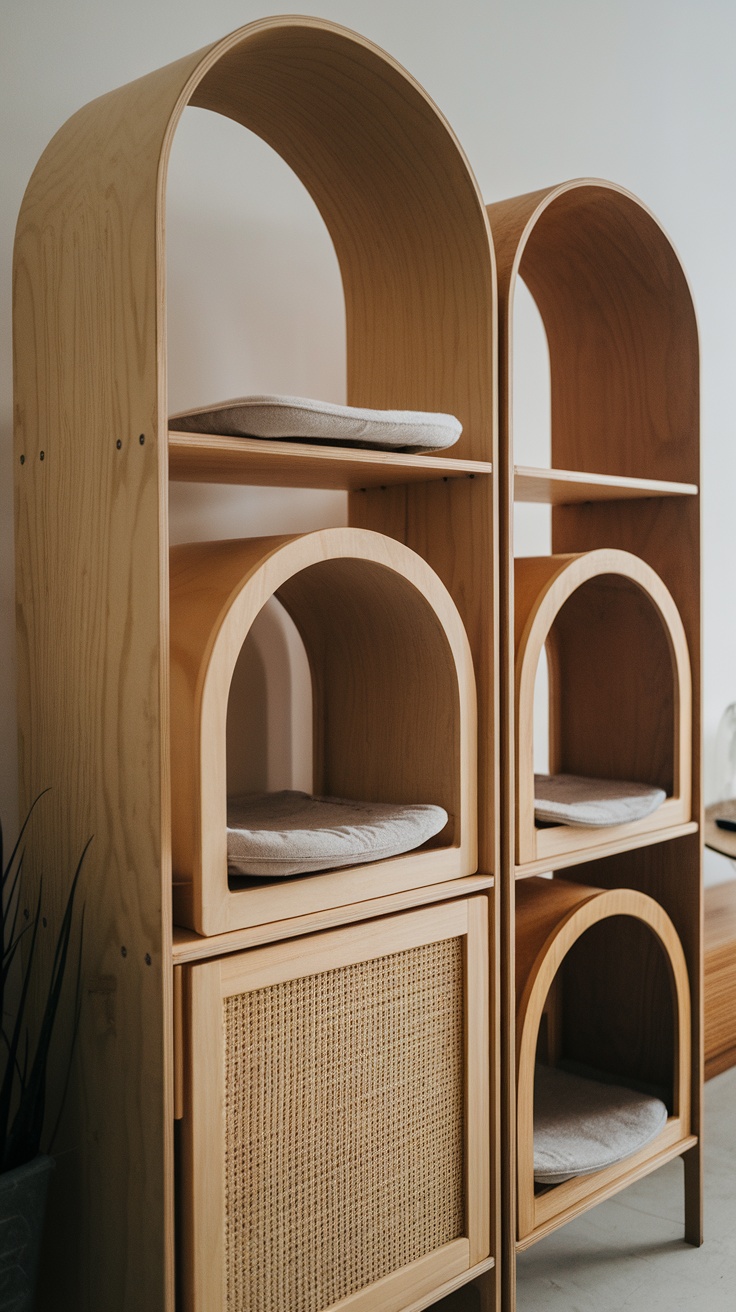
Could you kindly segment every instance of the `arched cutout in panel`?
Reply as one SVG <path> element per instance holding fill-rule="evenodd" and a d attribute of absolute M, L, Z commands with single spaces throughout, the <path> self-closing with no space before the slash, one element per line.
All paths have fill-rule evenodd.
<path fill-rule="evenodd" d="M 517 865 L 548 859 L 558 866 L 571 854 L 635 846 L 643 836 L 690 821 L 691 798 L 691 674 L 686 636 L 673 599 L 654 571 L 631 553 L 603 549 L 578 555 L 518 559 L 515 568 L 516 612 L 516 827 Z M 533 711 L 534 687 L 541 651 L 546 644 L 550 673 L 550 773 L 647 784 L 664 790 L 666 801 L 644 819 L 593 829 L 561 824 L 543 828 L 535 826 L 533 750 Z"/>
<path fill-rule="evenodd" d="M 631 889 L 602 890 L 562 880 L 528 879 L 518 885 L 516 935 L 518 1239 L 530 1242 L 571 1217 L 584 1202 L 598 1201 L 621 1188 L 655 1160 L 677 1155 L 690 1145 L 691 1011 L 687 968 L 683 950 L 670 918 L 652 898 Z M 650 947 L 637 964 L 639 986 L 637 1014 L 622 1017 L 626 1033 L 647 1036 L 670 1021 L 671 1031 L 662 1066 L 626 1064 L 616 1052 L 615 1041 L 606 1040 L 607 1030 L 615 1031 L 621 1020 L 616 1012 L 586 1017 L 568 1013 L 567 1026 L 595 1030 L 606 1060 L 600 1075 L 620 1078 L 625 1087 L 634 1084 L 651 1085 L 653 1071 L 666 1080 L 671 1070 L 671 1083 L 665 1095 L 669 1115 L 662 1131 L 639 1151 L 606 1168 L 535 1193 L 534 1174 L 534 1077 L 541 1027 L 547 1008 L 547 1025 L 555 1025 L 554 1008 L 549 1006 L 550 991 L 570 963 L 579 974 L 581 963 L 594 970 L 605 970 L 605 958 L 588 960 L 576 953 L 588 933 L 594 937 L 603 929 L 620 939 L 621 917 L 631 919 Z M 653 960 L 664 969 L 670 993 L 662 1007 L 662 989 L 651 989 Z M 545 1058 L 551 1065 L 560 1057 L 547 1033 Z M 574 1061 L 582 1058 L 567 1032 L 562 1041 Z M 564 1035 L 565 1001 L 563 997 L 555 1028 Z M 586 1064 L 596 1057 L 582 1033 Z M 624 1010 L 630 1000 L 621 996 L 617 1004 Z M 573 979 L 579 991 L 580 978 Z"/>
<path fill-rule="evenodd" d="M 172 798 L 176 919 L 206 935 L 470 874 L 476 866 L 476 720 L 474 676 L 466 635 L 452 599 L 426 562 L 405 547 L 370 531 L 333 529 L 297 537 L 193 544 L 173 549 L 171 574 Z M 304 642 L 311 668 L 314 705 L 314 792 L 372 802 L 431 803 L 444 807 L 451 819 L 432 847 L 385 860 L 254 888 L 231 888 L 227 878 L 226 751 L 227 707 L 233 671 L 250 627 L 268 597 L 276 595 L 287 609 Z"/>

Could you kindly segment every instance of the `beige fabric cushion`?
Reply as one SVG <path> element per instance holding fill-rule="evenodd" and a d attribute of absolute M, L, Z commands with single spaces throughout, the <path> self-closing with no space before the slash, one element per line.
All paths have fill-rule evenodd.
<path fill-rule="evenodd" d="M 627 823 L 639 820 L 654 812 L 666 799 L 666 792 L 658 787 L 634 782 L 593 778 L 564 774 L 553 775 L 535 774 L 535 820 L 581 827 L 602 827 Z"/>
<path fill-rule="evenodd" d="M 615 1085 L 602 1083 L 539 1064 L 535 1072 L 534 1101 L 534 1178 L 538 1183 L 551 1185 L 582 1175 L 591 1174 L 626 1158 L 650 1142 L 664 1127 L 668 1115 L 666 1105 L 655 1097 Z"/>
<path fill-rule="evenodd" d="M 168 422 L 173 431 L 207 433 L 228 436 L 247 436 L 268 439 L 285 439 L 327 444 L 413 451 L 428 451 L 447 447 L 456 442 L 463 427 L 454 416 L 442 413 L 364 409 L 297 397 L 266 395 L 240 398 L 172 415 Z"/>
<path fill-rule="evenodd" d="M 232 875 L 281 877 L 379 860 L 415 849 L 445 827 L 448 817 L 443 807 L 427 804 L 386 804 L 314 796 L 301 792 L 288 790 L 274 793 L 244 795 L 228 800 L 228 872 Z"/>

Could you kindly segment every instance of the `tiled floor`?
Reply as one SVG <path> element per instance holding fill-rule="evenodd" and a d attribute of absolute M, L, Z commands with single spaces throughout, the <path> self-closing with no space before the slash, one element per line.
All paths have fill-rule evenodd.
<path fill-rule="evenodd" d="M 518 1259 L 518 1312 L 736 1312 L 736 1068 L 706 1084 L 705 1171 L 705 1244 L 698 1251 L 683 1243 L 682 1161 L 673 1162 L 541 1241 Z M 468 1291 L 435 1306 L 434 1312 L 475 1312 L 476 1303 Z"/>

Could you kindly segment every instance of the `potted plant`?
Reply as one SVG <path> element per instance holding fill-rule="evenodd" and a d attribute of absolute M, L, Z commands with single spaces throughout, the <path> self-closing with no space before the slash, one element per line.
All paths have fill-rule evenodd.
<path fill-rule="evenodd" d="M 5 1312 L 30 1312 L 33 1306 L 46 1199 L 53 1158 L 41 1151 L 46 1109 L 46 1090 L 49 1053 L 63 987 L 72 935 L 74 900 L 88 842 L 77 865 L 45 978 L 37 979 L 44 958 L 47 963 L 50 955 L 39 951 L 42 937 L 49 927 L 42 909 L 42 883 L 33 909 L 28 907 L 23 896 L 23 841 L 37 798 L 28 815 L 6 863 L 0 823 L 0 944 L 2 951 L 0 975 L 0 1252 L 0 1307 Z M 79 1013 L 82 932 L 80 928 L 73 1031 L 75 1035 Z M 29 1016 L 29 999 L 32 982 L 36 1000 L 32 1025 Z M 63 1096 L 55 1118 L 57 1127 L 63 1104 Z M 55 1128 L 47 1147 L 53 1143 Z"/>

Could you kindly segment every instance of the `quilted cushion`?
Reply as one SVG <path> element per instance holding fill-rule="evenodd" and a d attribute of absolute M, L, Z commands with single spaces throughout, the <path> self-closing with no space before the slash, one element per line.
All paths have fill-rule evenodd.
<path fill-rule="evenodd" d="M 535 820 L 581 827 L 604 827 L 637 821 L 654 812 L 665 800 L 666 794 L 661 788 L 641 783 L 593 778 L 564 774 L 553 775 L 535 774 Z"/>
<path fill-rule="evenodd" d="M 536 1068 L 534 1091 L 534 1178 L 539 1184 L 556 1184 L 577 1176 L 590 1174 L 625 1159 L 651 1141 L 664 1127 L 668 1114 L 665 1104 L 655 1097 L 615 1085 L 602 1083 L 539 1064 Z"/>
<path fill-rule="evenodd" d="M 454 416 L 442 413 L 390 410 L 364 409 L 290 396 L 266 395 L 240 398 L 172 415 L 168 423 L 174 431 L 301 441 L 326 444 L 421 452 L 444 448 L 456 442 L 463 427 Z"/>

